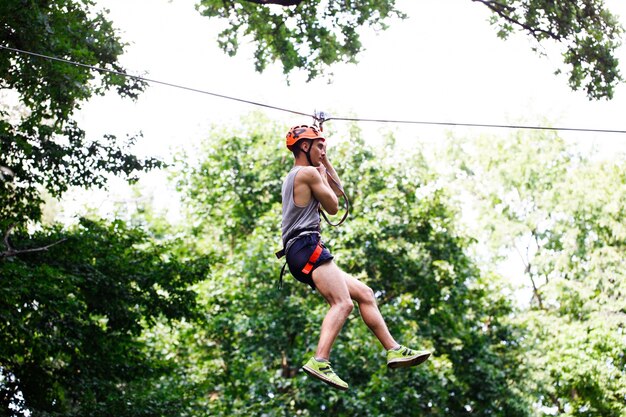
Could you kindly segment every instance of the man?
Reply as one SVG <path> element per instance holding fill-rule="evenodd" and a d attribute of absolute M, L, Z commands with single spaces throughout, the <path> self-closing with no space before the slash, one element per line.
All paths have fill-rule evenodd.
<path fill-rule="evenodd" d="M 377 305 L 374 293 L 371 288 L 339 269 L 329 251 L 320 241 L 320 208 L 331 214 L 338 213 L 338 197 L 343 194 L 340 180 L 327 156 L 325 139 L 317 127 L 303 125 L 290 128 L 286 138 L 287 147 L 293 152 L 295 164 L 285 179 L 282 189 L 282 236 L 284 252 L 291 273 L 298 280 L 309 285 L 323 296 L 330 306 L 322 324 L 319 340 L 315 354 L 302 368 L 306 373 L 338 389 L 346 390 L 349 386 L 335 374 L 329 361 L 331 348 L 344 323 L 354 307 L 353 301 L 357 302 L 363 320 L 387 351 L 387 364 L 389 368 L 407 367 L 422 363 L 429 357 L 430 352 L 413 350 L 398 344 L 391 335 Z"/>

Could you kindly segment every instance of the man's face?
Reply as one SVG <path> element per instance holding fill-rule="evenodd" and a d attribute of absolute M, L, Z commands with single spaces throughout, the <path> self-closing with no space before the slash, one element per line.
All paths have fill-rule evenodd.
<path fill-rule="evenodd" d="M 324 139 L 314 139 L 311 145 L 310 155 L 311 161 L 314 166 L 321 166 L 322 160 L 326 154 L 326 144 Z"/>

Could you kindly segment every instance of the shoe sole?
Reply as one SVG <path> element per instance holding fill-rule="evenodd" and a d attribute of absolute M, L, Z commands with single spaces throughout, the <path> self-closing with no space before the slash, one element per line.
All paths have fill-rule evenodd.
<path fill-rule="evenodd" d="M 322 374 L 320 374 L 313 369 L 309 368 L 306 365 L 301 368 L 306 372 L 306 373 L 315 378 L 316 378 L 337 389 L 344 391 L 348 389 L 348 387 L 339 385 L 333 381 L 329 379 Z"/>
<path fill-rule="evenodd" d="M 426 361 L 430 355 L 430 353 L 425 353 L 412 358 L 402 358 L 396 359 L 392 361 L 387 364 L 388 368 L 394 369 L 407 367 L 416 366 Z"/>

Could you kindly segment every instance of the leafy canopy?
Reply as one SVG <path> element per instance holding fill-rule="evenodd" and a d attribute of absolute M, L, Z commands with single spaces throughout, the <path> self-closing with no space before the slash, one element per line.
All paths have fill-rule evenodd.
<path fill-rule="evenodd" d="M 304 69 L 308 72 L 309 80 L 323 74 L 326 68 L 336 62 L 356 62 L 356 55 L 362 51 L 358 29 L 365 25 L 380 31 L 387 28 L 386 21 L 394 17 L 405 17 L 402 13 L 395 8 L 395 0 L 358 2 L 335 0 L 324 2 L 320 0 L 308 1 L 267 1 L 201 0 L 197 7 L 204 16 L 228 19 L 229 26 L 220 33 L 218 42 L 223 51 L 231 56 L 237 53 L 241 39 L 250 36 L 255 46 L 255 69 L 261 73 L 271 62 L 281 61 L 285 75 L 295 69 Z"/>
<path fill-rule="evenodd" d="M 49 241 L 64 237 L 66 241 L 47 250 L 0 259 L 0 408 L 2 415 L 21 417 L 28 415 L 64 416 L 129 416 L 180 415 L 184 394 L 174 390 L 173 386 L 159 388 L 159 380 L 175 370 L 175 366 L 158 352 L 154 353 L 141 334 L 161 323 L 178 323 L 198 317 L 196 297 L 190 286 L 205 278 L 208 271 L 208 257 L 191 259 L 174 255 L 178 242 L 157 243 L 147 232 L 127 226 L 123 221 L 97 222 L 83 219 L 79 225 L 66 230 L 58 228 L 47 229 L 30 236 L 17 231 L 13 237 L 15 246 L 22 248 L 38 247 Z"/>
<path fill-rule="evenodd" d="M 355 1 L 336 0 L 200 0 L 197 7 L 203 15 L 227 20 L 228 26 L 219 35 L 218 44 L 230 57 L 237 53 L 241 42 L 250 40 L 255 48 L 255 69 L 261 73 L 271 62 L 280 61 L 285 75 L 296 69 L 306 70 L 309 80 L 324 74 L 327 68 L 337 62 L 356 63 L 358 54 L 363 51 L 359 31 L 364 27 L 385 31 L 394 18 L 406 19 L 406 14 L 397 8 L 395 0 Z M 490 22 L 498 28 L 498 36 L 506 38 L 516 31 L 522 31 L 542 45 L 552 41 L 558 43 L 563 55 L 563 61 L 568 67 L 570 87 L 575 90 L 583 88 L 590 99 L 612 98 L 614 88 L 621 80 L 615 51 L 620 46 L 623 28 L 605 6 L 603 0 L 591 0 L 582 2 L 534 0 L 471 0 L 484 4 L 493 14 Z"/>
<path fill-rule="evenodd" d="M 71 186 L 104 186 L 107 174 L 119 175 L 131 179 L 140 171 L 160 166 L 159 162 L 153 159 L 142 160 L 127 151 L 134 139 L 130 139 L 125 143 L 110 135 L 97 139 L 89 139 L 73 118 L 73 113 L 90 97 L 115 89 L 120 95 L 135 98 L 145 86 L 134 79 L 108 73 L 103 74 L 87 69 L 6 50 L 0 48 L 0 88 L 15 95 L 20 103 L 14 108 L 4 105 L 0 109 L 0 231 L 5 233 L 10 225 L 40 218 L 41 188 L 57 198 Z M 88 0 L 31 1 L 26 6 L 22 0 L 3 0 L 0 4 L 0 45 L 71 60 L 124 73 L 117 60 L 123 52 L 124 46 L 104 12 L 95 11 L 95 3 Z"/>
<path fill-rule="evenodd" d="M 588 0 L 583 2 L 534 0 L 506 0 L 502 1 L 474 0 L 484 4 L 494 13 L 491 22 L 498 27 L 498 36 L 506 39 L 517 29 L 524 31 L 540 45 L 546 41 L 556 41 L 562 50 L 563 62 L 569 66 L 569 85 L 573 90 L 584 89 L 589 99 L 612 98 L 614 88 L 618 82 L 622 81 L 615 52 L 621 44 L 621 38 L 624 31 L 616 16 L 610 13 L 602 0 Z M 538 47 L 533 50 L 538 51 Z"/>

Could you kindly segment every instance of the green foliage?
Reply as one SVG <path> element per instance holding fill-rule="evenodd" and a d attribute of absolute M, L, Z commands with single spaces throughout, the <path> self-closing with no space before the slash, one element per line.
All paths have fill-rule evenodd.
<path fill-rule="evenodd" d="M 3 104 L 0 115 L 0 232 L 3 242 L 0 260 L 0 399 L 3 415 L 74 416 L 143 416 L 182 415 L 190 387 L 177 380 L 163 380 L 174 364 L 143 339 L 143 332 L 162 322 L 172 322 L 195 316 L 195 294 L 189 286 L 206 275 L 207 260 L 183 261 L 185 252 L 154 243 L 149 236 L 118 221 L 110 225 L 86 222 L 71 230 L 48 229 L 31 235 L 25 234 L 26 222 L 37 222 L 41 216 L 42 192 L 58 198 L 70 187 L 103 187 L 110 174 L 133 180 L 139 172 L 163 165 L 153 158 L 142 160 L 128 151 L 135 138 L 122 141 L 111 135 L 90 140 L 72 117 L 84 101 L 113 89 L 120 95 L 135 99 L 145 85 L 135 79 L 0 49 L 0 88 L 13 92 L 19 101 L 15 110 Z M 123 73 L 117 60 L 125 48 L 105 13 L 96 11 L 94 2 L 87 0 L 35 1 L 8 0 L 0 2 L 0 45 L 66 59 Z M 68 239 L 50 247 L 63 236 Z"/>
<path fill-rule="evenodd" d="M 65 241 L 42 251 L 0 259 L 0 403 L 3 415 L 21 416 L 26 414 L 52 416 L 148 416 L 179 415 L 185 404 L 183 393 L 174 386 L 164 387 L 160 380 L 175 368 L 165 356 L 150 350 L 141 333 L 161 322 L 174 323 L 197 317 L 195 294 L 189 286 L 205 277 L 208 269 L 208 259 L 184 260 L 171 255 L 173 244 L 157 244 L 143 231 L 128 228 L 120 220 L 109 224 L 84 220 L 72 230 L 45 230 L 32 236 L 13 235 L 13 244 L 23 250 L 39 247 L 63 237 Z"/>
<path fill-rule="evenodd" d="M 626 246 L 625 220 L 626 182 L 625 160 L 623 155 L 605 161 L 597 155 L 585 156 L 571 150 L 562 139 L 553 134 L 532 135 L 520 134 L 507 138 L 487 137 L 458 145 L 456 156 L 464 154 L 464 165 L 458 172 L 464 187 L 476 194 L 479 209 L 483 214 L 478 223 L 480 228 L 487 230 L 494 248 L 515 248 L 524 261 L 526 278 L 533 297 L 527 312 L 518 316 L 518 322 L 527 329 L 523 341 L 532 377 L 527 380 L 525 389 L 542 410 L 569 416 L 621 416 L 626 412 L 624 397 L 626 390 L 626 344 L 623 336 L 626 326 L 626 305 L 623 295 L 626 288 L 626 278 L 622 267 Z"/>
<path fill-rule="evenodd" d="M 72 118 L 73 113 L 86 100 L 95 95 L 100 95 L 114 87 L 121 96 L 136 97 L 145 86 L 134 79 L 122 77 L 0 49 L 0 87 L 17 93 L 20 103 L 20 116 L 11 116 L 6 108 L 0 109 L 0 169 L 4 173 L 0 178 L 0 231 L 6 232 L 10 225 L 38 219 L 40 215 L 41 196 L 39 187 L 43 187 L 55 198 L 72 186 L 103 186 L 109 173 L 133 179 L 138 172 L 160 166 L 159 162 L 153 159 L 142 160 L 127 152 L 133 138 L 122 143 L 110 134 L 99 140 L 87 139 L 84 132 Z M 93 2 L 86 0 L 37 1 L 5 0 L 0 3 L 0 45 L 71 60 L 120 72 L 125 72 L 117 61 L 123 50 L 124 46 L 104 13 L 95 11 Z"/>
<path fill-rule="evenodd" d="M 584 88 L 589 99 L 612 98 L 614 89 L 617 83 L 622 80 L 618 67 L 618 61 L 614 53 L 621 44 L 623 29 L 616 17 L 607 10 L 603 0 L 595 0 L 580 2 L 558 2 L 546 0 L 510 0 L 500 1 L 474 0 L 486 4 L 494 13 L 491 23 L 499 27 L 498 35 L 506 39 L 516 28 L 524 31 L 540 43 L 549 40 L 559 42 L 563 49 L 563 62 L 569 66 L 569 85 L 574 90 Z"/>
<path fill-rule="evenodd" d="M 231 56 L 236 55 L 240 42 L 250 37 L 255 46 L 255 69 L 261 73 L 270 63 L 281 61 L 285 75 L 296 69 L 303 69 L 307 71 L 309 80 L 323 74 L 326 67 L 337 62 L 356 62 L 356 56 L 362 49 L 358 31 L 361 26 L 369 26 L 377 30 L 387 29 L 387 21 L 395 17 L 405 17 L 395 6 L 395 0 L 356 2 L 341 0 L 319 1 L 265 1 L 201 0 L 198 5 L 199 12 L 208 17 L 217 17 L 228 20 L 228 27 L 221 32 L 218 42 L 223 51 Z"/>
<path fill-rule="evenodd" d="M 245 132 L 218 132 L 209 142 L 197 165 L 183 166 L 184 179 L 179 183 L 193 206 L 192 218 L 204 218 L 204 224 L 196 230 L 199 244 L 217 248 L 223 258 L 200 289 L 207 314 L 206 324 L 200 329 L 179 334 L 182 341 L 178 357 L 186 371 L 196 367 L 196 378 L 205 382 L 208 398 L 202 399 L 206 415 L 318 415 L 323 412 L 338 416 L 405 415 L 407 407 L 419 413 L 445 416 L 466 414 L 469 410 L 478 415 L 525 416 L 529 408 L 513 384 L 522 376 L 516 359 L 518 334 L 507 318 L 512 310 L 494 276 L 482 275 L 465 253 L 470 241 L 456 233 L 454 215 L 442 190 L 430 193 L 424 191 L 432 173 L 420 155 L 394 159 L 394 148 L 371 149 L 355 134 L 347 144 L 331 145 L 330 155 L 347 189 L 354 208 L 346 226 L 322 232 L 342 267 L 375 288 L 381 308 L 393 333 L 404 343 L 435 349 L 435 356 L 423 367 L 402 372 L 387 371 L 380 346 L 354 312 L 333 349 L 334 368 L 351 384 L 351 395 L 342 395 L 305 376 L 299 368 L 315 348 L 320 325 L 328 307 L 318 295 L 288 276 L 282 292 L 276 286 L 281 263 L 276 261 L 273 254 L 280 246 L 280 185 L 292 163 L 292 157 L 283 146 L 282 134 L 257 128 L 261 124 L 257 121 Z"/>
<path fill-rule="evenodd" d="M 199 230 L 216 234 L 214 238 L 230 243 L 227 247 L 232 250 L 237 239 L 252 232 L 260 213 L 264 213 L 281 201 L 280 191 L 283 179 L 276 173 L 283 172 L 292 164 L 290 159 L 280 155 L 285 142 L 277 139 L 273 133 L 280 128 L 274 126 L 264 117 L 257 115 L 256 125 L 246 130 L 233 133 L 217 133 L 215 141 L 207 142 L 199 152 L 204 157 L 197 166 L 182 165 L 182 170 L 176 176 L 178 187 L 192 211 L 193 224 L 197 225 Z M 191 158 L 188 154 L 179 158 L 179 164 Z"/>

